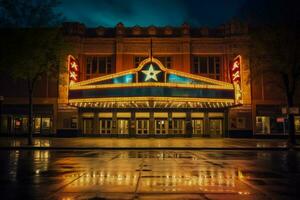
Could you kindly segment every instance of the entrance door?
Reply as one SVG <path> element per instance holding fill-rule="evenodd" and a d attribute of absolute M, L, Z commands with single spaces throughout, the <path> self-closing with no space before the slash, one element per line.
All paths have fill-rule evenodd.
<path fill-rule="evenodd" d="M 136 134 L 139 135 L 148 135 L 149 133 L 149 120 L 145 119 L 140 119 L 136 120 Z"/>
<path fill-rule="evenodd" d="M 83 133 L 86 134 L 92 134 L 93 132 L 93 119 L 83 119 Z"/>
<path fill-rule="evenodd" d="M 160 135 L 164 135 L 168 134 L 168 120 L 166 119 L 155 119 L 155 134 Z"/>
<path fill-rule="evenodd" d="M 222 121 L 224 120 L 220 119 L 211 119 L 209 120 L 210 134 L 212 136 L 221 137 L 222 135 L 223 130 L 222 125 Z"/>
<path fill-rule="evenodd" d="M 127 119 L 118 119 L 117 122 L 118 127 L 117 131 L 118 130 L 117 134 L 122 134 L 120 135 L 128 134 L 129 132 L 129 120 Z"/>
<path fill-rule="evenodd" d="M 169 122 L 169 133 L 172 134 L 184 134 L 185 132 L 185 120 L 183 119 L 173 119 L 173 120 Z"/>
<path fill-rule="evenodd" d="M 203 123 L 203 119 L 196 119 L 192 120 L 193 131 L 193 135 L 201 135 L 202 137 L 204 129 Z"/>
<path fill-rule="evenodd" d="M 100 134 L 111 134 L 112 132 L 112 120 L 110 119 L 101 119 L 99 120 L 100 124 L 99 122 L 100 128 L 99 126 Z"/>

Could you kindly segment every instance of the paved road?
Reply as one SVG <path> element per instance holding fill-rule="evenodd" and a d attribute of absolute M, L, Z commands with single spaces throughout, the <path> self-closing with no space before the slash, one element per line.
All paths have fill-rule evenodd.
<path fill-rule="evenodd" d="M 25 150 L 14 150 L 8 151 L 0 150 L 0 188 L 2 199 L 58 199 L 62 200 L 85 199 L 162 199 L 166 200 L 181 199 L 284 199 L 299 199 L 300 193 L 299 187 L 300 183 L 300 151 L 206 151 L 166 150 L 140 151 L 136 150 L 108 151 L 93 150 L 89 151 L 59 151 L 37 150 L 33 151 Z"/>

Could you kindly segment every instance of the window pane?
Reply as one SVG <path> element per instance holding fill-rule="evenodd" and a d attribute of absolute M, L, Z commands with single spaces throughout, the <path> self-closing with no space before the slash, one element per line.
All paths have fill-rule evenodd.
<path fill-rule="evenodd" d="M 89 74 L 91 73 L 91 67 L 92 61 L 91 57 L 88 57 L 86 63 L 87 61 L 86 68 L 86 73 Z"/>
<path fill-rule="evenodd" d="M 50 129 L 50 125 L 51 121 L 50 118 L 42 118 L 42 129 Z"/>
<path fill-rule="evenodd" d="M 207 73 L 207 57 L 200 57 L 200 73 Z"/>
<path fill-rule="evenodd" d="M 209 57 L 209 73 L 211 74 L 215 73 L 214 66 L 214 57 Z"/>
<path fill-rule="evenodd" d="M 92 73 L 96 73 L 97 69 L 97 57 L 93 57 L 92 66 Z"/>
<path fill-rule="evenodd" d="M 112 73 L 112 69 L 111 64 L 107 64 L 107 73 Z"/>
<path fill-rule="evenodd" d="M 198 59 L 199 57 L 198 56 L 194 56 L 193 59 L 194 64 L 198 63 Z"/>
<path fill-rule="evenodd" d="M 216 65 L 216 74 L 220 74 L 220 66 L 217 62 Z"/>
<path fill-rule="evenodd" d="M 99 73 L 106 73 L 106 58 L 104 57 L 99 57 Z"/>
<path fill-rule="evenodd" d="M 134 66 L 137 67 L 139 66 L 140 62 L 147 58 L 148 57 L 142 56 L 135 56 L 134 61 Z"/>
<path fill-rule="evenodd" d="M 194 73 L 197 73 L 195 74 L 199 73 L 198 64 L 196 62 L 194 65 Z"/>

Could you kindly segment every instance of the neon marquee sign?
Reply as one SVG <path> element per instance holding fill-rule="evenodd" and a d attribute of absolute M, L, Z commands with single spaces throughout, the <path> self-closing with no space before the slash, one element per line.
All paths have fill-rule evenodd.
<path fill-rule="evenodd" d="M 235 104 L 243 104 L 242 95 L 241 75 L 241 57 L 240 55 L 236 57 L 235 57 L 232 62 L 230 66 L 230 70 L 231 80 L 234 86 L 235 94 Z"/>
<path fill-rule="evenodd" d="M 69 84 L 71 85 L 79 81 L 79 67 L 78 60 L 71 55 L 69 55 L 68 62 L 69 78 Z"/>

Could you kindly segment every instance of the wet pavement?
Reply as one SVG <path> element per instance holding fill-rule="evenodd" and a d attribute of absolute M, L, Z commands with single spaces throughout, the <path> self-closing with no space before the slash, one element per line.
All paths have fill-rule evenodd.
<path fill-rule="evenodd" d="M 251 139 L 235 138 L 189 138 L 108 138 L 90 137 L 68 138 L 50 138 L 42 137 L 38 138 L 34 138 L 34 143 L 33 147 L 50 148 L 96 148 L 165 148 L 186 148 L 200 148 L 207 149 L 214 148 L 218 149 L 226 148 L 224 149 L 247 148 L 257 149 L 260 148 L 288 148 L 287 139 L 257 139 L 249 138 Z M 26 138 L 16 137 L 0 137 L 0 148 L 19 147 L 28 147 Z M 299 144 L 296 148 L 300 148 Z"/>
<path fill-rule="evenodd" d="M 57 199 L 61 200 L 86 199 L 92 200 L 103 199 L 162 199 L 166 200 L 181 199 L 263 199 L 300 199 L 300 151 L 211 151 L 179 150 L 116 150 L 112 151 L 104 150 L 33 150 L 0 150 L 0 183 L 1 199 Z"/>

